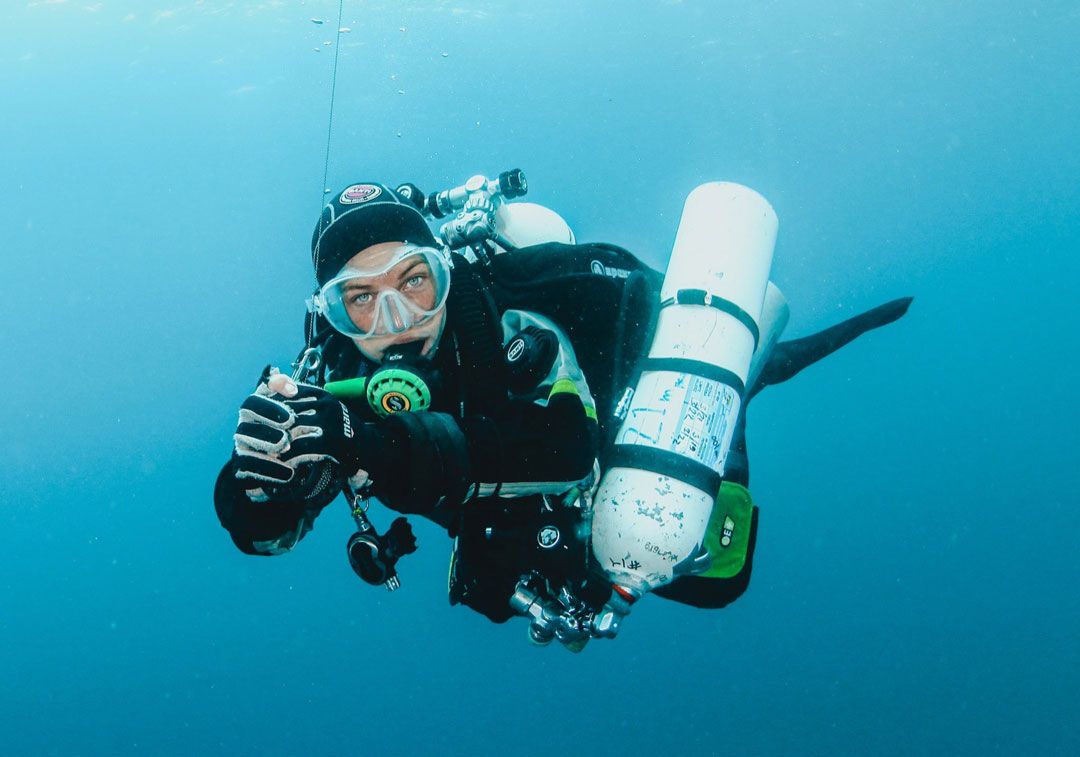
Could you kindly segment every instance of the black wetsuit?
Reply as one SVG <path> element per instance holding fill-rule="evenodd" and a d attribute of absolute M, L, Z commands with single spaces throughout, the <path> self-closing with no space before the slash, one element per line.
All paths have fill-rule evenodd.
<path fill-rule="evenodd" d="M 537 493 L 541 482 L 570 484 L 586 476 L 598 456 L 603 463 L 606 439 L 611 437 L 613 406 L 630 377 L 629 369 L 647 349 L 648 326 L 662 277 L 625 251 L 608 245 L 544 245 L 496 257 L 488 283 L 479 287 L 477 267 L 458 259 L 450 292 L 447 327 L 434 360 L 444 383 L 430 410 L 374 420 L 365 466 L 376 486 L 374 495 L 396 510 L 422 514 L 447 528 L 459 540 L 450 595 L 499 623 L 513 616 L 508 601 L 520 574 L 534 568 L 558 580 L 566 576 L 595 589 L 598 566 L 571 565 L 585 551 L 575 551 L 560 563 L 547 562 L 549 553 L 535 549 L 538 519 L 578 516 L 552 510 L 550 495 Z M 553 394 L 541 404 L 508 390 L 513 381 L 504 362 L 504 319 L 509 310 L 541 314 L 551 319 L 570 341 L 594 402 L 592 409 L 575 394 Z M 333 487 L 309 497 L 286 496 L 259 503 L 249 502 L 228 463 L 218 478 L 214 501 L 220 520 L 242 552 L 259 555 L 279 554 L 294 547 L 337 492 Z M 778 344 L 747 399 L 768 385 L 781 382 L 870 329 L 900 318 L 911 300 L 898 300 L 814 335 Z M 757 519 L 754 509 L 746 568 L 731 579 L 683 577 L 657 594 L 700 607 L 723 607 L 744 591 L 749 581 Z M 323 355 L 334 379 L 351 378 L 374 370 L 349 341 L 338 338 Z M 729 461 L 729 479 L 745 485 L 748 481 L 743 412 L 740 416 Z M 519 486 L 524 496 L 506 497 Z M 533 389 L 547 392 L 542 381 Z"/>
<path fill-rule="evenodd" d="M 556 512 L 560 498 L 592 474 L 600 450 L 596 402 L 610 403 L 610 386 L 594 397 L 584 376 L 601 374 L 598 355 L 587 355 L 589 366 L 578 366 L 571 340 L 554 324 L 548 335 L 557 333 L 553 352 L 550 336 L 540 339 L 532 362 L 528 351 L 511 364 L 504 348 L 518 329 L 538 327 L 524 323 L 535 314 L 524 296 L 504 290 L 492 293 L 479 277 L 483 269 L 460 258 L 455 261 L 445 328 L 431 367 L 440 379 L 430 409 L 375 418 L 363 402 L 349 404 L 353 417 L 366 422 L 357 444 L 364 445 L 360 458 L 373 483 L 372 496 L 399 512 L 425 515 L 458 539 L 450 601 L 467 605 L 499 623 L 514 616 L 508 602 L 522 573 L 534 568 L 551 578 L 585 582 L 591 572 L 583 542 L 570 550 L 537 550 L 536 536 L 541 520 L 563 519 L 565 533 L 570 534 L 581 511 Z M 269 502 L 251 502 L 235 477 L 231 461 L 221 470 L 215 490 L 215 505 L 220 520 L 240 550 L 253 555 L 275 555 L 291 550 L 312 527 L 317 516 L 338 492 L 331 486 L 317 495 L 274 492 Z M 369 376 L 378 366 L 362 357 L 351 341 L 334 336 L 323 353 L 329 381 Z M 546 264 L 548 253 L 523 251 L 502 258 L 496 267 L 505 271 L 518 261 Z M 592 320 L 610 330 L 613 313 Z M 614 283 L 597 280 L 600 290 Z"/>

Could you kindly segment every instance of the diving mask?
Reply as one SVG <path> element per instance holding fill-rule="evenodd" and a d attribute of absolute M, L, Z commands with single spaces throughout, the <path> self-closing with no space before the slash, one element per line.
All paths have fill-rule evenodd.
<path fill-rule="evenodd" d="M 445 253 L 439 249 L 406 244 L 376 257 L 369 265 L 345 267 L 321 288 L 311 301 L 311 309 L 326 318 L 337 331 L 348 337 L 363 339 L 402 333 L 428 320 L 445 305 L 450 283 L 450 263 Z"/>

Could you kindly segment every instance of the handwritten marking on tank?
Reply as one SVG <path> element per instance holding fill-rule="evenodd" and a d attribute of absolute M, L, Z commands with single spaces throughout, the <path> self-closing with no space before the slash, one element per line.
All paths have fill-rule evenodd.
<path fill-rule="evenodd" d="M 613 558 L 609 558 L 612 568 L 620 567 L 632 570 L 637 570 L 642 567 L 640 562 L 632 558 L 628 552 L 624 557 L 618 560 Z"/>
<path fill-rule="evenodd" d="M 652 572 L 646 575 L 646 583 L 652 586 L 660 586 L 671 582 L 671 576 L 658 572 Z"/>
<path fill-rule="evenodd" d="M 687 414 L 688 418 L 695 420 L 706 420 L 710 413 L 703 405 L 704 403 L 700 400 L 696 399 L 691 401 Z M 707 393 L 705 397 L 709 396 Z"/>
<path fill-rule="evenodd" d="M 658 440 L 657 439 L 646 434 L 637 428 L 627 428 L 623 433 L 623 437 L 619 443 L 626 444 L 632 443 L 634 439 L 641 439 L 652 444 L 656 444 Z"/>
<path fill-rule="evenodd" d="M 646 542 L 645 549 L 668 561 L 673 563 L 677 561 L 677 555 L 670 550 L 663 548 L 659 545 L 654 544 L 650 542 Z"/>
<path fill-rule="evenodd" d="M 683 426 L 674 442 L 674 451 L 685 454 L 690 453 L 697 453 L 700 442 L 700 436 L 697 430 L 687 426 Z"/>

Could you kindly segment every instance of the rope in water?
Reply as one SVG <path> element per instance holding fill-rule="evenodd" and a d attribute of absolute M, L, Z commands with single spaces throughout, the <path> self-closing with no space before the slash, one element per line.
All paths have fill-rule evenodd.
<path fill-rule="evenodd" d="M 325 154 L 323 179 L 320 188 L 320 204 L 319 209 L 321 213 L 327 188 L 328 173 L 330 159 L 336 89 L 336 82 L 340 52 L 340 46 L 344 0 L 339 0 L 336 36 L 334 46 L 334 59 L 329 106 L 329 114 Z"/>
<path fill-rule="evenodd" d="M 319 191 L 320 202 L 319 213 L 321 215 L 325 201 L 325 196 L 328 191 L 327 184 L 331 149 L 338 65 L 340 54 L 344 0 L 339 0 L 336 34 L 334 44 L 334 62 L 332 72 L 327 134 L 324 163 L 324 171 Z M 313 316 L 309 318 L 306 339 L 306 347 L 310 348 L 315 336 L 316 318 Z M 318 252 L 316 252 L 314 263 L 316 272 L 319 264 Z"/>

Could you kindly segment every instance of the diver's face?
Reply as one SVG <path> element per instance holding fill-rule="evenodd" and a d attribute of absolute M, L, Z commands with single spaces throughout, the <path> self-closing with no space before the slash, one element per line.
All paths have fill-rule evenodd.
<path fill-rule="evenodd" d="M 377 275 L 363 279 L 361 283 L 345 286 L 345 305 L 351 321 L 362 331 L 370 331 L 378 312 L 376 308 L 381 296 L 390 294 L 420 311 L 428 311 L 435 305 L 437 296 L 430 266 L 421 258 L 409 256 Z M 429 356 L 435 351 L 445 323 L 445 306 L 429 317 L 402 330 L 365 337 L 353 337 L 354 342 L 363 355 L 376 362 L 382 361 L 387 349 L 395 345 L 417 341 L 423 341 L 422 355 Z M 399 252 L 405 243 L 393 241 L 374 245 L 361 250 L 347 262 L 346 267 L 358 270 L 382 270 Z M 389 312 L 392 319 L 393 310 L 383 311 L 383 318 Z"/>

